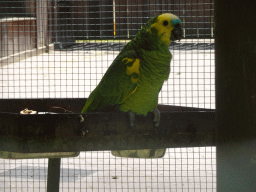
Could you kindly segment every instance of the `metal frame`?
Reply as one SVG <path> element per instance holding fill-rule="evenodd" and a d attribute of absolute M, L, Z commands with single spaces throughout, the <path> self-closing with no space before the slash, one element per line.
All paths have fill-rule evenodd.
<path fill-rule="evenodd" d="M 256 67 L 255 63 L 256 53 L 256 29 L 251 27 L 251 23 L 255 22 L 254 9 L 249 1 L 242 2 L 229 0 L 223 1 L 219 0 L 215 0 L 215 6 L 216 36 L 215 44 L 216 50 L 216 116 L 217 138 L 217 191 L 236 191 L 251 192 L 256 191 L 256 184 L 255 180 L 256 176 L 256 110 Z"/>
<path fill-rule="evenodd" d="M 47 186 L 47 192 L 58 192 L 59 190 L 60 171 L 61 162 L 61 158 L 49 158 L 48 161 L 48 169 Z"/>
<path fill-rule="evenodd" d="M 137 115 L 134 127 L 130 127 L 127 113 L 115 112 L 98 112 L 83 114 L 85 121 L 80 123 L 80 113 L 76 113 L 83 105 L 86 99 L 44 99 L 40 100 L 34 99 L 15 99 L 13 100 L 1 100 L 0 104 L 4 110 L 11 106 L 15 106 L 15 109 L 11 109 L 7 112 L 1 112 L 0 119 L 2 123 L 1 130 L 1 140 L 0 151 L 6 151 L 27 153 L 60 152 L 106 150 L 136 149 L 178 147 L 187 146 L 210 146 L 215 145 L 215 112 L 212 110 L 182 107 L 159 105 L 159 109 L 161 112 L 161 123 L 159 127 L 155 127 L 153 121 L 153 114 L 149 113 L 146 117 Z M 27 115 L 16 113 L 26 108 L 32 109 L 39 112 L 45 112 L 48 114 L 33 114 Z M 62 111 L 62 113 L 56 113 L 56 111 Z M 140 142 L 136 142 L 139 138 Z"/>

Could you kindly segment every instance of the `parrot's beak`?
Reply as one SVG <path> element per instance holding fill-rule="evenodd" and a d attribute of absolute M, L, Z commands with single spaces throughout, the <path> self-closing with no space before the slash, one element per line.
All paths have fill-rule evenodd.
<path fill-rule="evenodd" d="M 182 37 L 182 28 L 181 24 L 176 24 L 174 28 L 171 33 L 171 39 L 170 37 L 171 41 L 179 40 L 180 41 Z"/>

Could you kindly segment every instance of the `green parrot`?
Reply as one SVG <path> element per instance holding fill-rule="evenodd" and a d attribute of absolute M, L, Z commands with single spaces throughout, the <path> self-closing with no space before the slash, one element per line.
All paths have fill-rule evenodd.
<path fill-rule="evenodd" d="M 91 93 L 82 110 L 81 113 L 98 110 L 110 105 L 114 105 L 118 106 L 119 110 L 124 112 L 128 112 L 130 119 L 130 125 L 133 126 L 135 119 L 135 114 L 143 115 L 146 116 L 148 112 L 153 112 L 155 125 L 159 127 L 160 119 L 160 113 L 157 108 L 158 102 L 158 95 L 163 85 L 164 81 L 168 79 L 170 71 L 170 64 L 172 56 L 168 48 L 171 41 L 176 40 L 180 40 L 182 36 L 181 20 L 173 14 L 165 13 L 149 20 L 140 30 L 134 39 L 127 43 L 115 59 L 106 72 L 97 87 Z"/>

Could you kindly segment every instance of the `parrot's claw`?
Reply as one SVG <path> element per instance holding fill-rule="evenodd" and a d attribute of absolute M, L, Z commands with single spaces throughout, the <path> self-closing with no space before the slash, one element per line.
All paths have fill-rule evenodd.
<path fill-rule="evenodd" d="M 130 126 L 133 127 L 134 126 L 135 118 L 135 113 L 131 111 L 128 111 L 129 117 Z"/>
<path fill-rule="evenodd" d="M 157 126 L 158 127 L 160 123 L 160 112 L 156 107 L 153 111 L 154 116 L 154 120 L 153 121 L 155 122 L 155 126 Z"/>
<path fill-rule="evenodd" d="M 80 115 L 79 118 L 80 118 L 80 122 L 84 122 L 84 119 L 82 115 Z"/>

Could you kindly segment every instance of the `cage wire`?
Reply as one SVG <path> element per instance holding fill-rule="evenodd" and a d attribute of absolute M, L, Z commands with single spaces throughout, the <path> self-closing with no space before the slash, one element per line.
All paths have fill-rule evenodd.
<path fill-rule="evenodd" d="M 152 159 L 115 157 L 108 151 L 81 152 L 79 156 L 74 158 L 63 158 L 62 161 L 60 177 L 60 191 L 140 191 L 206 191 L 216 191 L 216 179 L 215 175 L 216 169 L 216 152 L 214 147 L 198 147 L 196 148 L 169 148 L 163 158 Z M 0 159 L 1 164 L 0 183 L 2 191 L 46 191 L 47 167 L 47 159 L 6 160 Z"/>
<path fill-rule="evenodd" d="M 166 12 L 175 14 L 181 19 L 184 30 L 183 34 L 184 38 L 179 42 L 171 42 L 170 49 L 173 56 L 171 64 L 171 72 L 159 95 L 159 104 L 215 109 L 215 88 L 214 33 L 213 0 L 101 0 L 74 1 L 40 0 L 7 0 L 1 2 L 0 21 L 1 25 L 0 76 L 0 98 L 4 99 L 33 98 L 87 98 L 91 92 L 97 85 L 107 69 L 124 45 L 134 38 L 140 27 L 153 17 Z M 63 158 L 61 168 L 60 191 L 78 191 L 82 190 L 95 191 L 216 191 L 216 155 L 215 146 L 191 148 L 169 148 L 163 158 L 155 159 L 139 159 L 115 157 L 108 151 L 81 152 L 77 158 Z M 46 191 L 47 159 L 9 160 L 0 159 L 0 191 Z"/>

